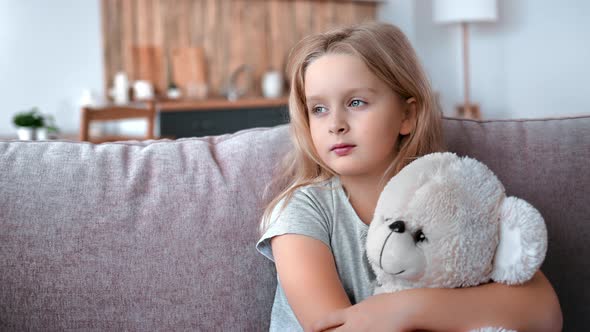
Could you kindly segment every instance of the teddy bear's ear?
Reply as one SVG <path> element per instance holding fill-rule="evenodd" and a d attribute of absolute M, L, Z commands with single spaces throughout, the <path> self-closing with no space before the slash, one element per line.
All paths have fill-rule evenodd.
<path fill-rule="evenodd" d="M 504 200 L 500 209 L 500 235 L 498 247 L 494 259 L 493 271 L 491 277 L 494 281 L 509 284 L 521 284 L 531 279 L 544 260 L 547 248 L 547 232 L 544 220 L 539 212 L 532 205 L 521 199 L 514 197 L 509 197 Z"/>

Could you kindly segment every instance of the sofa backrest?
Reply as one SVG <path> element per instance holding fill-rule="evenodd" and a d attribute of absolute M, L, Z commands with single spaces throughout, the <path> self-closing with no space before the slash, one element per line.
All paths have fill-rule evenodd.
<path fill-rule="evenodd" d="M 267 330 L 276 281 L 273 265 L 256 252 L 254 246 L 259 234 L 257 227 L 266 200 L 264 192 L 282 157 L 290 147 L 287 126 L 259 128 L 222 136 L 159 141 L 112 143 L 97 145 L 73 142 L 0 142 L 0 330 L 12 329 L 193 330 Z M 509 194 L 525 199 L 538 208 L 546 219 L 549 233 L 549 250 L 543 270 L 556 289 L 562 305 L 566 330 L 579 330 L 590 311 L 590 293 L 582 284 L 590 278 L 590 269 L 586 258 L 590 253 L 587 237 L 590 233 L 588 200 L 590 173 L 586 165 L 590 159 L 590 116 L 572 118 L 514 121 L 478 121 L 445 119 L 444 126 L 449 150 L 476 158 L 487 164 L 503 182 Z"/>
<path fill-rule="evenodd" d="M 473 157 L 485 163 L 499 178 L 503 183 L 509 196 L 516 196 L 529 202 L 540 211 L 547 225 L 549 242 L 547 256 L 541 268 L 554 287 L 559 298 L 564 317 L 564 331 L 579 331 L 586 330 L 590 308 L 590 289 L 582 285 L 590 280 L 590 190 L 590 115 L 586 116 L 540 119 L 476 121 L 452 119 L 445 119 L 444 130 L 449 149 L 459 154 Z"/>

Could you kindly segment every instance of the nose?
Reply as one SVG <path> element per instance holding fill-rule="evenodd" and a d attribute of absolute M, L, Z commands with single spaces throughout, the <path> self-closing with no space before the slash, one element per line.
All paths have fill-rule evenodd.
<path fill-rule="evenodd" d="M 332 115 L 331 123 L 330 124 L 329 128 L 329 132 L 333 134 L 343 134 L 347 132 L 348 132 L 349 128 L 348 124 L 346 120 L 346 115 L 341 113 L 345 112 L 342 110 L 334 110 L 331 115 Z"/>
<path fill-rule="evenodd" d="M 403 221 L 399 220 L 391 224 L 389 227 L 393 232 L 400 233 L 404 233 L 405 231 L 405 224 Z"/>

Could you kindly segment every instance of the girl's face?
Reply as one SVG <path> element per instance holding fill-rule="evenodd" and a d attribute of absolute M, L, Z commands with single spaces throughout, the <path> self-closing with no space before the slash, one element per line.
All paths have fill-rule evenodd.
<path fill-rule="evenodd" d="M 399 134 L 406 135 L 414 128 L 409 115 L 414 113 L 415 103 L 412 97 L 409 102 L 403 101 L 383 82 L 372 73 L 361 59 L 353 55 L 339 54 L 326 54 L 313 61 L 308 67 L 305 73 L 305 93 L 312 140 L 317 153 L 324 163 L 341 176 L 382 176 L 396 155 L 395 148 Z"/>

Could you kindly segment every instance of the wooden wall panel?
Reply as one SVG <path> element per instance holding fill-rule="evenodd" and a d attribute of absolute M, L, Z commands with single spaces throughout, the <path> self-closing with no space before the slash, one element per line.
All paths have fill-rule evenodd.
<path fill-rule="evenodd" d="M 312 27 L 312 17 L 314 13 L 312 11 L 312 3 L 309 1 L 295 1 L 294 8 L 295 25 L 294 30 L 296 34 L 296 40 L 298 41 L 308 35 L 312 33 L 310 27 Z"/>
<path fill-rule="evenodd" d="M 135 2 L 138 0 L 123 0 L 121 8 L 120 17 L 121 21 L 119 23 L 121 26 L 120 34 L 122 38 L 119 41 L 118 47 L 122 56 L 122 61 L 124 68 L 121 69 L 125 71 L 134 79 L 138 79 L 137 75 L 135 68 L 138 62 L 133 60 L 132 52 L 133 46 L 137 46 L 137 43 L 135 39 L 135 21 L 136 17 L 135 12 Z"/>
<path fill-rule="evenodd" d="M 265 72 L 270 69 L 268 64 L 269 51 L 269 45 L 265 33 L 261 33 L 261 31 L 267 31 L 266 18 L 268 14 L 267 11 L 267 5 L 261 1 L 255 1 L 249 4 L 248 15 L 246 16 L 245 29 L 244 28 L 247 42 L 246 57 L 246 63 L 253 64 L 254 78 L 253 94 L 262 96 L 260 79 Z M 248 45 L 254 45 L 255 49 L 249 50 Z"/>
<path fill-rule="evenodd" d="M 125 71 L 131 81 L 143 78 L 153 79 L 158 92 L 164 92 L 170 79 L 174 80 L 171 57 L 175 49 L 186 47 L 202 47 L 205 53 L 209 89 L 211 97 L 221 94 L 232 71 L 246 63 L 253 68 L 255 81 L 251 93 L 260 95 L 260 79 L 264 72 L 272 68 L 284 70 L 288 53 L 291 47 L 304 36 L 339 26 L 375 19 L 378 2 L 334 0 L 122 0 L 101 0 L 105 88 L 111 86 L 115 75 L 119 71 Z M 160 63 L 146 65 L 146 58 Z M 151 55 L 144 55 L 146 49 L 151 49 Z M 143 59 L 137 54 L 144 54 Z"/>

